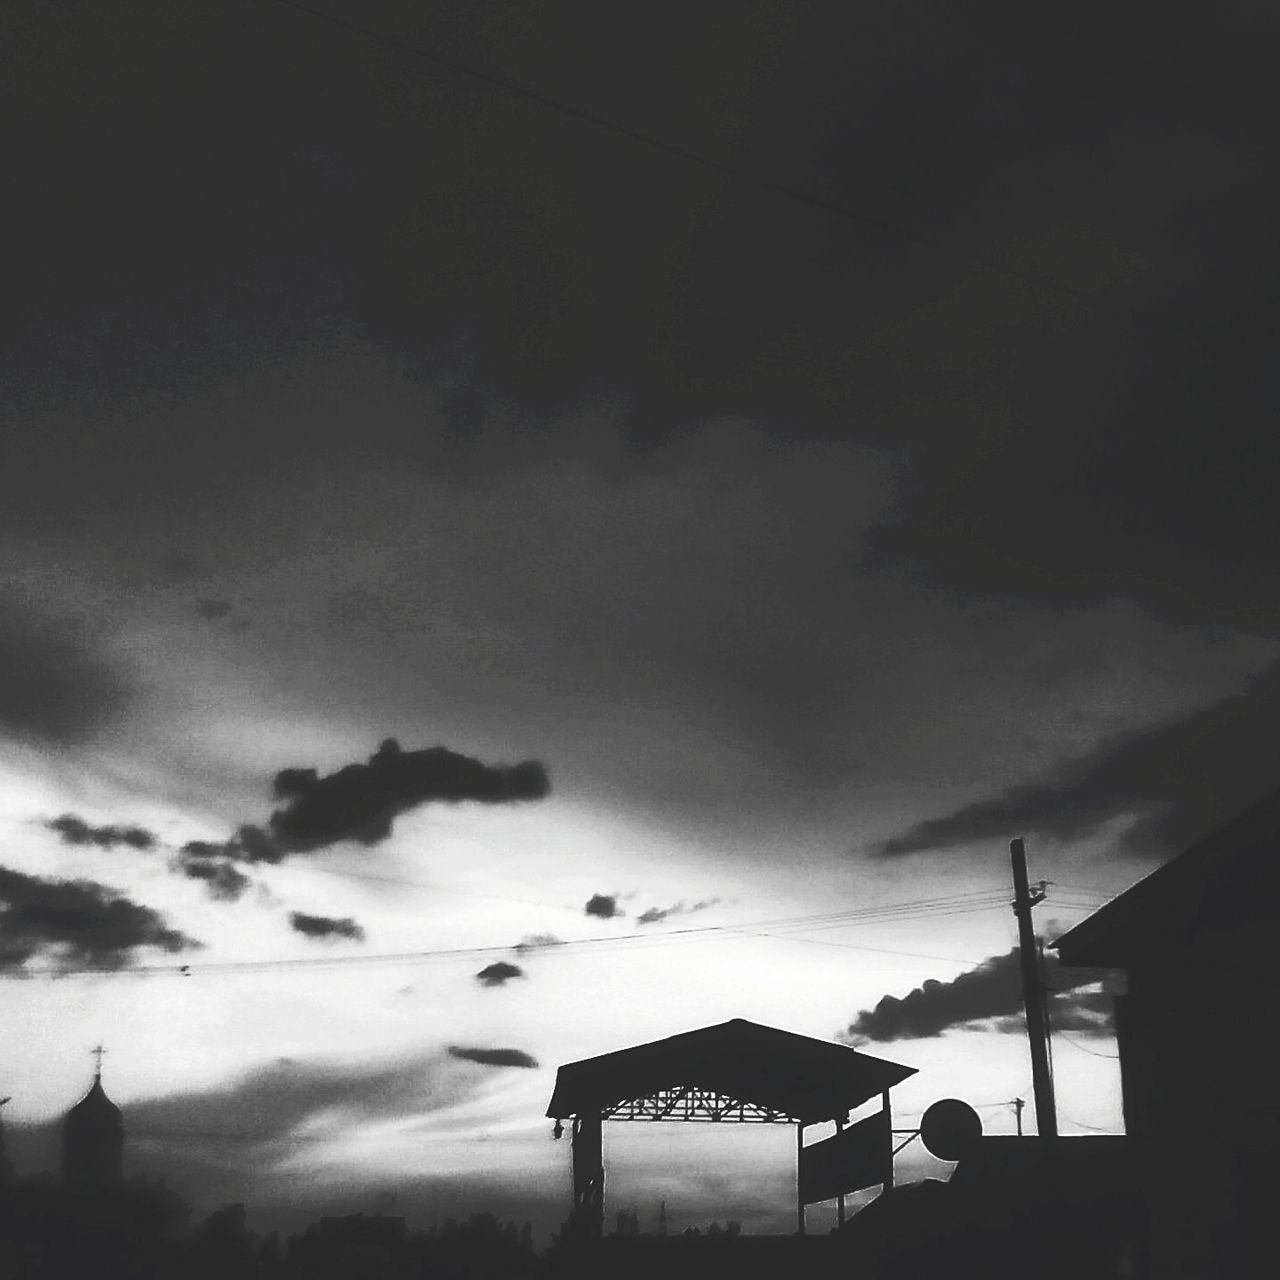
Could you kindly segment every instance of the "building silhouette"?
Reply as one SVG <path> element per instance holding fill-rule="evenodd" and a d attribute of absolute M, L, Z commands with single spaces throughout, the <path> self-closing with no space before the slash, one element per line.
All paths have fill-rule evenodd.
<path fill-rule="evenodd" d="M 1280 1101 L 1274 1076 L 1274 941 L 1280 920 L 1280 797 L 1277 793 L 1197 843 L 1095 912 L 1054 943 L 1063 964 L 1120 970 L 1124 981 L 1113 983 L 1125 1126 L 1134 1153 L 1148 1219 L 1143 1275 L 1175 1277 L 1250 1275 L 1273 1250 L 1275 1209 L 1280 1191 Z"/>
<path fill-rule="evenodd" d="M 109 1098 L 103 1088 L 101 1078 L 101 1057 L 104 1049 L 94 1050 L 97 1061 L 92 1085 L 86 1094 L 67 1112 L 62 1124 L 60 1175 L 64 1186 L 82 1189 L 98 1189 L 119 1186 L 123 1180 L 124 1123 L 121 1111 Z"/>

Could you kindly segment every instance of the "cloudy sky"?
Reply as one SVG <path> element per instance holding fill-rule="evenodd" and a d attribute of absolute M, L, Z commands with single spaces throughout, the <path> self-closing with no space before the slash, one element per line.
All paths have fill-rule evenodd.
<path fill-rule="evenodd" d="M 281 0 L 15 0 L 0 19 L 6 189 L 0 521 L 0 998 L 8 1027 L 0 1062 L 10 1132 L 55 1118 L 87 1085 L 95 1043 L 130 1130 L 129 1167 L 166 1170 L 198 1201 L 397 1203 L 423 1218 L 471 1206 L 559 1221 L 569 1160 L 543 1117 L 556 1064 L 736 1015 L 850 1043 L 921 1070 L 895 1093 L 904 1118 L 944 1095 L 966 1096 L 1003 1133 L 1030 1078 L 1010 960 L 1007 840 L 1026 837 L 1032 878 L 1052 881 L 1037 921 L 1049 936 L 1278 784 L 1273 745 L 1280 699 L 1274 420 L 1276 18 L 1269 5 L 1228 0 L 1193 16 L 1160 5 L 844 4 L 811 1 L 315 0 L 332 22 Z M 610 1204 L 788 1229 L 789 1132 L 613 1128 Z M 1119 1087 L 1096 974 L 1062 974 L 1055 1059 L 1064 1132 L 1116 1129 Z"/>

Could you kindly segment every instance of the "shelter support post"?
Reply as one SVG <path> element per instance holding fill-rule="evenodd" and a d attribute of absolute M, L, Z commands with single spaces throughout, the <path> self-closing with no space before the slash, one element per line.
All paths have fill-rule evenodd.
<path fill-rule="evenodd" d="M 892 1133 L 892 1116 L 889 1090 L 885 1090 L 882 1094 L 882 1104 L 885 1115 L 885 1126 L 887 1131 Z M 883 1189 L 886 1192 L 894 1186 L 894 1172 L 892 1146 L 890 1143 L 890 1152 L 887 1165 L 886 1178 Z"/>
<path fill-rule="evenodd" d="M 845 1213 L 846 1209 L 845 1196 L 842 1191 L 837 1198 L 837 1223 L 838 1227 L 842 1227 L 845 1222 Z M 836 1134 L 838 1135 L 843 1131 L 845 1124 L 845 1119 L 837 1117 L 835 1121 Z"/>
<path fill-rule="evenodd" d="M 572 1132 L 572 1156 L 574 1201 L 573 1220 L 578 1233 L 599 1238 L 603 1233 L 604 1199 L 604 1175 L 602 1145 L 602 1119 L 598 1111 L 574 1117 Z"/>
<path fill-rule="evenodd" d="M 799 1235 L 804 1235 L 806 1230 L 805 1219 L 805 1205 L 801 1183 L 801 1171 L 803 1155 L 803 1140 L 804 1126 L 803 1122 L 798 1122 L 796 1127 L 797 1141 L 797 1230 Z"/>

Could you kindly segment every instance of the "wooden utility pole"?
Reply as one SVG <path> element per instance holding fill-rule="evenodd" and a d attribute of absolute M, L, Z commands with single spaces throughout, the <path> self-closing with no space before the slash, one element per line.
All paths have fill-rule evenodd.
<path fill-rule="evenodd" d="M 1015 896 L 1013 906 L 1019 929 L 1019 955 L 1024 1004 L 1032 1065 L 1033 1093 L 1038 1133 L 1041 1137 L 1057 1136 L 1056 1110 L 1049 1064 L 1046 1007 L 1037 943 L 1031 916 L 1031 909 L 1045 898 L 1043 886 L 1031 892 L 1028 883 L 1024 842 L 1019 838 L 1011 841 L 1010 848 Z"/>
<path fill-rule="evenodd" d="M 1020 1097 L 1013 1099 L 1013 1105 L 1015 1109 L 1016 1129 L 1018 1136 L 1023 1136 L 1022 1113 L 1025 1106 L 1025 1101 Z"/>

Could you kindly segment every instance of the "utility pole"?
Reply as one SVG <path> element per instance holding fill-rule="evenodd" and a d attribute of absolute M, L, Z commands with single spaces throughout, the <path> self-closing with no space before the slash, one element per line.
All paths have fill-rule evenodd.
<path fill-rule="evenodd" d="M 1011 1101 L 1015 1109 L 1016 1128 L 1018 1136 L 1023 1136 L 1022 1113 L 1025 1106 L 1025 1100 L 1019 1097 Z"/>
<path fill-rule="evenodd" d="M 1045 898 L 1043 884 L 1034 891 L 1029 890 L 1024 842 L 1019 838 L 1011 841 L 1010 848 L 1015 896 L 1013 906 L 1019 929 L 1019 955 L 1024 1004 L 1032 1065 L 1033 1092 L 1038 1134 L 1042 1137 L 1057 1137 L 1056 1110 L 1049 1064 L 1046 1007 L 1037 943 L 1031 916 L 1031 909 Z"/>

